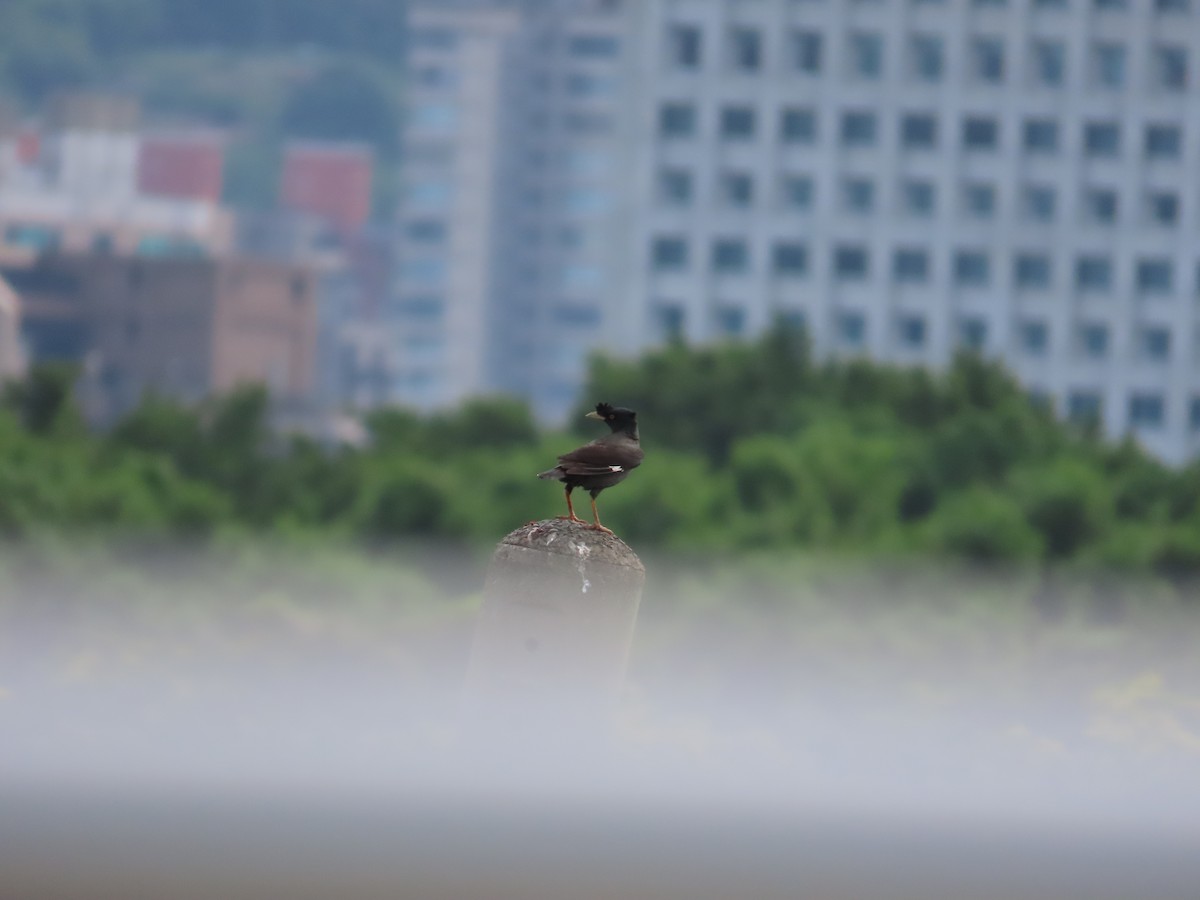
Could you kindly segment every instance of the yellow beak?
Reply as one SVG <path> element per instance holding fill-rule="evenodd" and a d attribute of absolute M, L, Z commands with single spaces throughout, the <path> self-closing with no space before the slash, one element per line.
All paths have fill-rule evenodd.
<path fill-rule="evenodd" d="M 604 421 L 604 417 L 595 411 L 591 411 L 584 416 L 587 418 L 595 419 L 600 421 Z"/>

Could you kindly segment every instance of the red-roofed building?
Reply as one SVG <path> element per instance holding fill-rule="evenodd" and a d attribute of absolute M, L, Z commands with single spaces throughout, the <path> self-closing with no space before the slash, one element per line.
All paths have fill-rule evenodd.
<path fill-rule="evenodd" d="M 281 204 L 287 210 L 320 216 L 342 232 L 357 232 L 369 220 L 371 205 L 371 183 L 373 171 L 373 157 L 369 148 L 360 144 L 313 142 L 292 142 L 285 147 L 281 191 Z"/>
<path fill-rule="evenodd" d="M 207 131 L 154 132 L 143 136 L 140 143 L 137 170 L 138 194 L 170 198 L 200 200 L 219 203 L 223 187 L 224 142 L 221 136 Z"/>

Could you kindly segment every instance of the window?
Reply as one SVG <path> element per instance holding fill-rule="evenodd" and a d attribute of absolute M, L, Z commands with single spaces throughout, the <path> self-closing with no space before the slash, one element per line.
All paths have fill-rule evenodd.
<path fill-rule="evenodd" d="M 782 110 L 780 120 L 780 139 L 786 143 L 801 143 L 806 144 L 814 142 L 817 137 L 817 117 L 815 109 L 807 108 L 787 108 Z"/>
<path fill-rule="evenodd" d="M 901 199 L 905 213 L 914 218 L 932 218 L 936 212 L 936 188 L 932 182 L 920 180 L 907 180 L 901 184 Z"/>
<path fill-rule="evenodd" d="M 839 280 L 848 281 L 865 280 L 869 274 L 869 258 L 867 250 L 863 247 L 843 245 L 834 248 L 834 274 Z"/>
<path fill-rule="evenodd" d="M 1113 225 L 1118 219 L 1118 196 L 1115 190 L 1104 188 L 1092 188 L 1085 191 L 1084 202 L 1085 219 L 1090 222 L 1103 225 Z"/>
<path fill-rule="evenodd" d="M 935 147 L 937 139 L 937 118 L 931 114 L 907 114 L 901 120 L 901 145 L 908 149 L 931 149 Z"/>
<path fill-rule="evenodd" d="M 1111 158 L 1118 156 L 1120 151 L 1120 132 L 1118 124 L 1113 122 L 1091 122 L 1084 125 L 1084 148 L 1086 156 Z"/>
<path fill-rule="evenodd" d="M 1154 225 L 1164 227 L 1174 227 L 1178 224 L 1180 207 L 1178 194 L 1167 191 L 1152 191 L 1147 194 L 1146 205 L 1147 220 Z"/>
<path fill-rule="evenodd" d="M 739 307 L 723 306 L 716 309 L 716 323 L 718 331 L 725 336 L 737 337 L 743 334 L 745 330 L 745 310 Z"/>
<path fill-rule="evenodd" d="M 985 287 L 990 279 L 990 270 L 989 259 L 985 252 L 974 250 L 965 250 L 954 253 L 954 282 L 960 286 Z"/>
<path fill-rule="evenodd" d="M 858 347 L 864 345 L 866 334 L 866 327 L 865 318 L 862 313 L 849 311 L 840 311 L 836 317 L 836 330 L 839 341 L 843 346 Z"/>
<path fill-rule="evenodd" d="M 689 137 L 696 133 L 697 123 L 696 109 L 693 105 L 685 103 L 665 103 L 659 109 L 659 132 L 661 136 L 671 138 Z"/>
<path fill-rule="evenodd" d="M 964 185 L 962 198 L 964 212 L 970 219 L 985 220 L 995 217 L 997 191 L 993 184 L 980 182 L 972 182 Z"/>
<path fill-rule="evenodd" d="M 398 308 L 393 308 L 394 312 L 398 312 L 403 317 L 427 321 L 436 320 L 443 316 L 445 309 L 444 297 L 434 295 L 418 295 L 406 298 L 398 304 Z"/>
<path fill-rule="evenodd" d="M 567 48 L 569 54 L 578 58 L 598 59 L 613 58 L 618 55 L 619 43 L 617 39 L 611 35 L 595 34 L 581 34 L 573 36 L 569 41 Z"/>
<path fill-rule="evenodd" d="M 1139 332 L 1139 353 L 1144 359 L 1154 362 L 1165 362 L 1169 359 L 1170 351 L 1170 332 L 1168 328 L 1161 326 L 1146 326 Z"/>
<path fill-rule="evenodd" d="M 849 35 L 849 59 L 851 76 L 859 79 L 875 81 L 881 78 L 883 71 L 883 40 L 881 35 L 874 33 L 864 33 L 860 32 Z"/>
<path fill-rule="evenodd" d="M 671 26 L 668 32 L 668 57 L 673 65 L 678 68 L 689 69 L 695 69 L 700 67 L 702 63 L 702 34 L 700 28 L 693 25 L 677 24 Z"/>
<path fill-rule="evenodd" d="M 919 348 L 924 346 L 926 342 L 926 322 L 924 318 L 916 315 L 901 315 L 897 321 L 898 332 L 900 341 L 904 345 L 911 348 Z"/>
<path fill-rule="evenodd" d="M 663 203 L 673 206 L 688 206 L 692 203 L 694 195 L 694 180 L 693 175 L 689 170 L 681 169 L 666 169 L 659 172 L 659 195 Z"/>
<path fill-rule="evenodd" d="M 962 345 L 971 350 L 979 351 L 983 349 L 986 344 L 988 328 L 985 320 L 975 317 L 967 317 L 960 320 L 959 325 L 959 339 Z"/>
<path fill-rule="evenodd" d="M 1152 429 L 1162 427 L 1165 420 L 1165 403 L 1162 395 L 1158 393 L 1141 392 L 1130 395 L 1128 409 L 1129 424 L 1131 427 Z"/>
<path fill-rule="evenodd" d="M 447 230 L 445 222 L 437 219 L 416 219 L 409 222 L 405 227 L 405 232 L 409 240 L 418 243 L 439 244 L 445 241 Z"/>
<path fill-rule="evenodd" d="M 655 306 L 655 318 L 657 327 L 665 340 L 678 340 L 684 335 L 686 320 L 686 312 L 681 304 L 660 301 Z"/>
<path fill-rule="evenodd" d="M 999 140 L 999 127 L 996 120 L 984 117 L 972 116 L 963 120 L 962 135 L 963 148 L 974 151 L 991 151 L 997 148 Z"/>
<path fill-rule="evenodd" d="M 1044 290 L 1050 288 L 1052 267 L 1049 255 L 1038 253 L 1017 253 L 1014 262 L 1014 282 L 1018 289 L 1027 290 Z"/>
<path fill-rule="evenodd" d="M 735 70 L 745 72 L 757 72 L 762 66 L 762 40 L 761 35 L 757 30 L 743 27 L 734 27 L 729 34 L 729 43 L 730 65 Z"/>
<path fill-rule="evenodd" d="M 937 83 L 942 80 L 944 65 L 944 49 L 942 39 L 931 35 L 914 35 L 909 42 L 910 70 L 913 79 L 918 82 L 927 83 Z"/>
<path fill-rule="evenodd" d="M 842 185 L 842 198 L 844 210 L 854 214 L 868 214 L 873 211 L 875 203 L 875 184 L 868 179 L 851 177 L 843 180 Z"/>
<path fill-rule="evenodd" d="M 423 180 L 409 185 L 406 190 L 407 200 L 411 207 L 429 209 L 442 209 L 449 205 L 452 194 L 450 185 L 444 182 L 430 181 Z"/>
<path fill-rule="evenodd" d="M 745 172 L 726 172 L 721 175 L 720 182 L 720 193 L 722 201 L 726 206 L 743 209 L 752 206 L 754 198 L 754 184 L 752 176 Z"/>
<path fill-rule="evenodd" d="M 450 131 L 456 127 L 458 122 L 458 110 L 456 106 L 449 104 L 422 104 L 414 107 L 411 112 L 410 121 L 413 127 L 430 130 Z"/>
<path fill-rule="evenodd" d="M 1161 124 L 1152 124 L 1146 126 L 1145 135 L 1144 151 L 1147 159 L 1179 159 L 1182 154 L 1182 132 L 1180 126 Z"/>
<path fill-rule="evenodd" d="M 780 197 L 781 205 L 788 209 L 796 211 L 807 211 L 812 209 L 814 202 L 814 183 L 812 178 L 807 176 L 789 175 L 783 177 L 780 182 Z"/>
<path fill-rule="evenodd" d="M 1075 278 L 1076 288 L 1082 292 L 1101 293 L 1110 291 L 1112 286 L 1113 274 L 1112 262 L 1110 258 L 1096 255 L 1084 255 L 1076 259 Z"/>
<path fill-rule="evenodd" d="M 1004 50 L 1003 41 L 998 38 L 987 37 L 974 39 L 971 44 L 970 56 L 973 79 L 978 82 L 988 84 L 1000 84 L 1004 79 Z"/>
<path fill-rule="evenodd" d="M 563 122 L 566 132 L 579 135 L 601 134 L 612 130 L 612 117 L 606 113 L 584 112 L 571 112 L 564 116 Z M 593 85 L 599 83 L 599 80 L 588 77 L 587 80 Z"/>
<path fill-rule="evenodd" d="M 1032 72 L 1031 77 L 1035 85 L 1046 87 L 1060 87 L 1065 83 L 1066 61 L 1066 49 L 1063 43 L 1055 41 L 1035 41 L 1032 46 L 1031 59 Z"/>
<path fill-rule="evenodd" d="M 1057 195 L 1053 186 L 1035 185 L 1025 185 L 1022 191 L 1022 215 L 1026 221 L 1042 223 L 1049 223 L 1055 219 L 1057 210 Z"/>
<path fill-rule="evenodd" d="M 895 282 L 907 284 L 925 283 L 929 277 L 929 255 L 927 251 L 920 249 L 902 248 L 896 250 L 893 257 L 893 278 Z"/>
<path fill-rule="evenodd" d="M 823 45 L 821 33 L 810 31 L 797 31 L 792 34 L 790 44 L 792 65 L 797 71 L 811 75 L 820 74 L 822 67 Z"/>
<path fill-rule="evenodd" d="M 1081 353 L 1087 358 L 1096 360 L 1106 358 L 1109 352 L 1110 336 L 1109 326 L 1102 323 L 1084 323 L 1079 326 L 1079 345 Z"/>
<path fill-rule="evenodd" d="M 1045 355 L 1049 342 L 1048 328 L 1045 322 L 1037 320 L 1027 320 L 1018 323 L 1017 334 L 1018 340 L 1021 351 L 1030 356 L 1041 356 Z"/>
<path fill-rule="evenodd" d="M 1170 260 L 1165 258 L 1138 259 L 1135 268 L 1135 287 L 1140 294 L 1154 295 L 1170 294 L 1173 289 L 1173 266 Z"/>
<path fill-rule="evenodd" d="M 602 319 L 601 311 L 597 307 L 575 304 L 557 306 L 554 310 L 553 317 L 556 324 L 572 328 L 590 328 L 598 326 Z"/>
<path fill-rule="evenodd" d="M 723 138 L 745 140 L 754 138 L 756 127 L 755 112 L 753 108 L 746 106 L 728 106 L 721 109 L 720 120 L 720 133 Z"/>
<path fill-rule="evenodd" d="M 1118 90 L 1124 87 L 1126 82 L 1127 56 L 1125 47 L 1119 44 L 1107 43 L 1098 43 L 1092 49 L 1092 63 L 1091 80 L 1095 86 L 1110 90 Z"/>
<path fill-rule="evenodd" d="M 848 111 L 843 113 L 841 121 L 841 143 L 848 147 L 861 147 L 874 145 L 876 139 L 877 120 L 873 113 L 862 111 Z"/>
<path fill-rule="evenodd" d="M 713 242 L 711 256 L 711 264 L 714 271 L 724 273 L 741 273 L 747 271 L 749 267 L 749 253 L 745 240 L 724 238 Z"/>
<path fill-rule="evenodd" d="M 772 268 L 777 275 L 796 277 L 806 275 L 808 268 L 808 256 L 807 247 L 801 242 L 776 242 L 772 249 Z"/>
<path fill-rule="evenodd" d="M 447 270 L 445 259 L 425 259 L 419 258 L 406 260 L 401 266 L 401 277 L 407 282 L 418 285 L 427 286 L 433 286 L 440 285 L 445 279 Z"/>
<path fill-rule="evenodd" d="M 686 240 L 680 237 L 656 237 L 653 243 L 651 253 L 652 266 L 658 270 L 679 270 L 687 267 L 689 260 L 689 249 Z"/>
<path fill-rule="evenodd" d="M 1154 48 L 1153 63 L 1155 86 L 1169 92 L 1181 92 L 1187 89 L 1188 68 L 1187 51 L 1186 46 L 1160 45 Z"/>
<path fill-rule="evenodd" d="M 1027 153 L 1034 154 L 1044 154 L 1048 155 L 1057 153 L 1059 148 L 1059 129 L 1058 124 L 1054 119 L 1026 119 L 1023 126 L 1023 146 Z"/>
<path fill-rule="evenodd" d="M 614 77 L 609 75 L 599 75 L 591 73 L 571 73 L 566 81 L 567 93 L 574 97 L 587 98 L 605 97 L 612 96 L 616 91 L 618 82 Z M 582 115 L 576 112 L 576 116 Z"/>
<path fill-rule="evenodd" d="M 1067 403 L 1067 416 L 1069 420 L 1078 423 L 1094 423 L 1099 422 L 1101 415 L 1101 396 L 1095 391 L 1073 391 L 1068 394 Z"/>

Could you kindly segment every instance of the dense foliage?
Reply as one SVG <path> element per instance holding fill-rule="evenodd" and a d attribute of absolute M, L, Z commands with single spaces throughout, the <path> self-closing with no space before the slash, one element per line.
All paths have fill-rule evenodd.
<path fill-rule="evenodd" d="M 641 469 L 599 501 L 604 520 L 635 546 L 696 552 L 804 548 L 863 558 L 923 555 L 981 562 L 1033 562 L 1152 571 L 1178 582 L 1200 573 L 1200 464 L 1174 470 L 1153 461 L 1133 443 L 1107 444 L 1091 430 L 1058 422 L 995 364 L 963 355 L 944 374 L 851 361 L 814 362 L 800 336 L 779 330 L 754 343 L 695 348 L 672 345 L 633 361 L 597 358 L 584 396 L 638 408 L 648 457 Z M 317 534 L 348 540 L 447 538 L 488 543 L 525 521 L 563 512 L 561 491 L 532 476 L 594 430 L 580 415 L 574 434 L 541 432 L 520 402 L 481 398 L 448 412 L 427 416 L 388 408 L 370 415 L 368 446 L 328 448 L 306 438 L 273 436 L 265 394 L 250 387 L 194 410 L 154 395 L 105 435 L 88 434 L 70 397 L 71 372 L 43 367 L 6 391 L 0 411 L 0 527 L 11 536 L 84 529 L 203 538 L 237 529 L 280 535 Z"/>

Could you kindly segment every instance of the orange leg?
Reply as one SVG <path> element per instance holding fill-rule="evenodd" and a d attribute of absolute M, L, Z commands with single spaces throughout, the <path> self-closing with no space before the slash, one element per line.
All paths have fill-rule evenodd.
<path fill-rule="evenodd" d="M 568 515 L 556 518 L 587 524 L 586 521 L 577 517 L 574 511 L 571 496 L 572 487 L 565 487 L 565 496 L 568 509 Z"/>
<path fill-rule="evenodd" d="M 591 499 L 591 503 L 594 520 L 594 523 L 591 527 L 609 534 L 614 534 L 611 530 L 604 526 L 600 522 L 596 505 L 596 499 L 593 495 Z"/>

